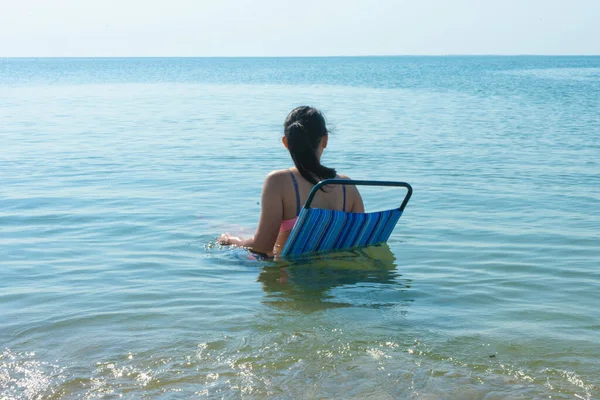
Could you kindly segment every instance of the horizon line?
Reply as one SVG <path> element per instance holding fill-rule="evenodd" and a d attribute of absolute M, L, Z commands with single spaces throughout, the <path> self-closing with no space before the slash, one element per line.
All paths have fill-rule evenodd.
<path fill-rule="evenodd" d="M 511 54 L 507 53 L 471 54 L 466 53 L 462 54 L 384 54 L 362 55 L 312 55 L 292 56 L 288 55 L 282 56 L 181 56 L 171 55 L 167 56 L 153 55 L 111 56 L 0 56 L 0 59 L 86 59 L 99 58 L 103 59 L 144 58 L 176 58 L 181 59 L 186 58 L 190 59 L 194 58 L 215 59 L 247 59 L 251 58 L 264 59 L 273 58 L 286 59 L 309 58 L 374 58 L 378 57 L 382 58 L 387 57 L 598 57 L 600 54 L 539 54 L 519 53 Z"/>

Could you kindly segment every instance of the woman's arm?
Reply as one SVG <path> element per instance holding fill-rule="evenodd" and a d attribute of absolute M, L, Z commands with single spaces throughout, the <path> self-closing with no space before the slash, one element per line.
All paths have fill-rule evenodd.
<path fill-rule="evenodd" d="M 222 235 L 217 241 L 222 244 L 229 245 L 235 245 L 248 248 L 253 251 L 266 254 L 272 253 L 279 231 L 283 215 L 283 203 L 281 174 L 277 172 L 273 172 L 266 177 L 262 192 L 261 201 L 261 213 L 257 231 L 253 237 L 245 239 L 234 237 L 226 233 Z"/>

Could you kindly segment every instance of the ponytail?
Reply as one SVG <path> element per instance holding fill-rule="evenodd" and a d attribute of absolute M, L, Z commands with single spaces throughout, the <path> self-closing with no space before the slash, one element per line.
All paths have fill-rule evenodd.
<path fill-rule="evenodd" d="M 288 142 L 288 149 L 295 165 L 302 177 L 311 183 L 316 184 L 321 180 L 336 177 L 336 170 L 325 166 L 321 164 L 316 154 L 319 145 L 323 137 L 328 135 L 323 115 L 316 109 L 308 107 L 300 107 L 293 110 L 288 116 L 284 124 L 285 135 Z"/>

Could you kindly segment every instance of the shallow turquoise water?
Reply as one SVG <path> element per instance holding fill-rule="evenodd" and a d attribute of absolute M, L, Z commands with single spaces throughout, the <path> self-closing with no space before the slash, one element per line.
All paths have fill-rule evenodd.
<path fill-rule="evenodd" d="M 0 70 L 0 398 L 8 398 L 286 398 L 404 398 L 427 399 L 599 398 L 600 386 L 600 57 L 394 57 L 386 58 L 261 59 L 2 59 Z M 306 102 L 323 109 L 334 132 L 323 161 L 354 178 L 407 180 L 416 191 L 387 246 L 294 262 L 254 262 L 242 252 L 214 246 L 214 239 L 224 231 L 251 234 L 257 221 L 262 180 L 270 170 L 291 165 L 279 141 L 283 119 L 292 107 Z M 364 189 L 366 208 L 379 209 L 397 205 L 403 193 L 392 190 Z"/>

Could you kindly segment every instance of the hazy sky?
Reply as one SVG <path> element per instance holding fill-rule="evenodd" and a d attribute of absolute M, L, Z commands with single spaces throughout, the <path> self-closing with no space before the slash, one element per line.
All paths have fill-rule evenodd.
<path fill-rule="evenodd" d="M 0 57 L 7 56 L 291 56 L 356 55 L 448 54 L 600 54 L 600 0 L 272 0 L 0 0 Z"/>

